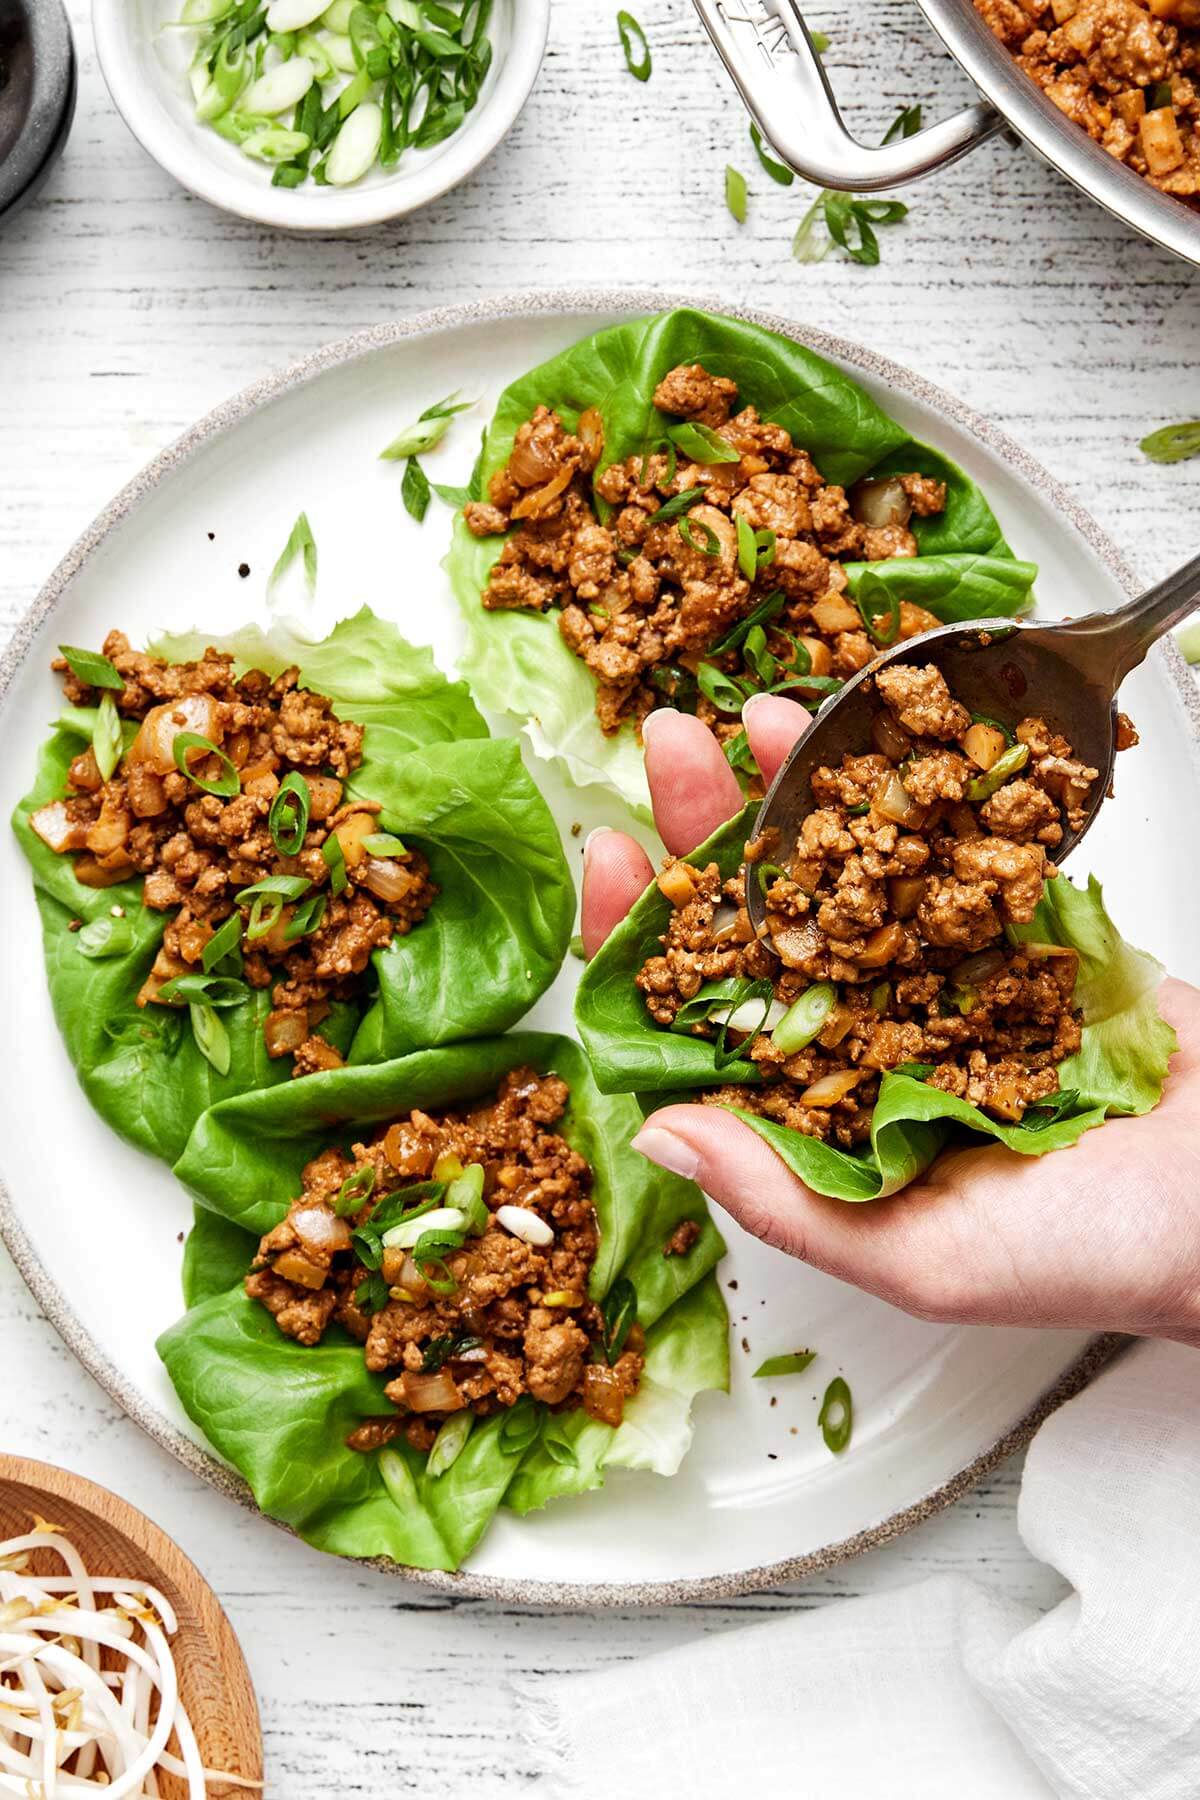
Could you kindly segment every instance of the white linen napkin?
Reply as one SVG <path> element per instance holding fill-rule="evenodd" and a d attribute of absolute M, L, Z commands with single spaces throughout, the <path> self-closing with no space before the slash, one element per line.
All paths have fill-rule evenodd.
<path fill-rule="evenodd" d="M 595 1800 L 725 1800 L 736 1792 L 803 1800 L 1196 1800 L 1200 1795 L 1200 1350 L 1147 1342 L 1125 1356 L 1043 1425 L 1028 1453 L 1017 1520 L 1027 1548 L 1069 1580 L 1074 1591 L 1046 1615 L 999 1599 L 963 1577 L 937 1577 L 897 1592 L 842 1602 L 597 1673 L 555 1679 L 521 1690 L 527 1733 L 541 1760 L 543 1791 Z"/>

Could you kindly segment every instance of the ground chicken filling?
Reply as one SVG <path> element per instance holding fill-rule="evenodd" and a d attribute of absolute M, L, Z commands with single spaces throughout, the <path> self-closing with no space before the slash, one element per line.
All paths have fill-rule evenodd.
<path fill-rule="evenodd" d="M 826 483 L 809 455 L 780 426 L 764 422 L 751 406 L 736 412 L 736 384 L 697 365 L 676 366 L 656 387 L 653 404 L 678 423 L 646 453 L 603 467 L 604 425 L 594 408 L 584 412 L 573 434 L 543 405 L 518 429 L 509 463 L 490 478 L 488 501 L 467 504 L 466 524 L 479 537 L 510 531 L 481 598 L 486 609 L 558 609 L 562 637 L 597 678 L 597 719 L 608 734 L 664 704 L 692 709 L 720 736 L 733 760 L 745 755 L 739 712 L 747 691 L 789 684 L 800 698 L 821 698 L 868 663 L 883 643 L 914 636 L 940 623 L 925 609 L 904 602 L 882 623 L 851 600 L 844 562 L 914 557 L 919 549 L 909 521 L 944 510 L 946 484 L 915 473 L 859 482 L 851 491 Z"/>
<path fill-rule="evenodd" d="M 1200 0 L 1052 0 L 974 0 L 985 22 L 1052 102 L 1110 154 L 1163 191 L 1195 204 L 1200 190 L 1200 102 L 1195 81 L 1200 64 Z"/>
<path fill-rule="evenodd" d="M 198 662 L 174 663 L 131 649 L 124 634 L 113 631 L 103 645 L 112 685 L 102 689 L 81 679 L 64 659 L 55 662 L 71 704 L 92 708 L 109 696 L 120 721 L 136 721 L 138 731 L 105 780 L 94 745 L 71 761 L 66 796 L 37 809 L 29 822 L 50 849 L 75 855 L 75 875 L 86 886 L 105 888 L 141 873 L 145 906 L 173 914 L 137 1005 L 187 1006 L 167 984 L 200 974 L 273 990 L 263 1031 L 269 1056 L 293 1055 L 295 1075 L 340 1065 L 339 1052 L 316 1031 L 334 1003 L 360 992 L 372 952 L 417 925 L 436 896 L 425 857 L 382 832 L 376 803 L 346 797 L 345 781 L 361 761 L 363 726 L 336 718 L 327 697 L 299 689 L 295 667 L 274 678 L 254 669 L 235 679 L 232 658 L 209 648 Z M 265 881 L 275 883 L 275 892 L 245 893 Z M 178 743 L 184 733 L 204 741 Z"/>
<path fill-rule="evenodd" d="M 472 1110 L 431 1115 L 416 1110 L 349 1154 L 332 1147 L 305 1166 L 302 1189 L 282 1223 L 262 1239 L 245 1291 L 273 1315 L 282 1333 L 313 1346 L 334 1321 L 363 1345 L 367 1369 L 390 1376 L 385 1390 L 395 1412 L 362 1422 L 347 1441 L 355 1450 L 374 1450 L 402 1433 L 417 1450 L 428 1451 L 445 1421 L 467 1409 L 479 1417 L 512 1407 L 525 1395 L 558 1410 L 576 1409 L 616 1427 L 641 1378 L 644 1339 L 631 1309 L 622 1318 L 588 1299 L 588 1282 L 599 1241 L 588 1164 L 553 1128 L 570 1100 L 566 1082 L 522 1067 L 507 1075 L 495 1099 Z M 669 1253 L 686 1253 L 690 1239 Z"/>
<path fill-rule="evenodd" d="M 757 1066 L 763 1085 L 723 1087 L 703 1096 L 712 1103 L 739 1105 L 804 1133 L 851 1149 L 866 1141 L 883 1071 L 902 1070 L 1011 1123 L 1035 1106 L 1044 1118 L 1060 1085 L 1056 1066 L 1081 1046 L 1081 1015 L 1073 1003 L 1078 957 L 1073 948 L 1016 940 L 1032 920 L 1066 825 L 1079 828 L 1098 772 L 1074 757 L 1071 745 L 1036 716 L 1022 719 L 1012 734 L 998 722 L 971 718 L 934 666 L 899 665 L 878 672 L 871 751 L 813 772 L 814 807 L 792 847 L 751 842 L 740 875 L 723 883 L 715 863 L 703 869 L 668 860 L 658 884 L 674 907 L 660 954 L 646 961 L 636 980 L 656 1025 L 715 1040 L 722 1058 L 737 1048 Z M 759 880 L 767 901 L 767 935 L 756 941 L 745 906 L 745 881 Z M 1137 742 L 1132 726 L 1122 715 L 1117 747 Z"/>

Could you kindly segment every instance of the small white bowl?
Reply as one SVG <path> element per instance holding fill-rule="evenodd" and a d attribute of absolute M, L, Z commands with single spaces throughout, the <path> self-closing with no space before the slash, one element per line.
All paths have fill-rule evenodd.
<path fill-rule="evenodd" d="M 186 75 L 194 40 L 189 33 L 162 28 L 180 12 L 183 0 L 93 0 L 92 19 L 99 62 L 114 103 L 142 147 L 183 186 L 221 209 L 253 221 L 299 233 L 352 231 L 405 215 L 432 200 L 470 175 L 500 142 L 516 120 L 534 84 L 543 56 L 549 28 L 550 0 L 496 0 L 489 29 L 494 47 L 493 62 L 476 105 L 456 134 L 428 150 L 406 152 L 394 170 L 374 169 L 352 187 L 336 189 L 308 183 L 294 189 L 272 187 L 270 166 L 254 162 L 195 116 Z"/>

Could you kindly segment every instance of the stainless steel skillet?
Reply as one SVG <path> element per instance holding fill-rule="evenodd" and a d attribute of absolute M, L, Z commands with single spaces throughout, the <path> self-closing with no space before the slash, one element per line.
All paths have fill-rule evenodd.
<path fill-rule="evenodd" d="M 861 193 L 897 187 L 946 167 L 1008 126 L 1068 179 L 1131 228 L 1191 262 L 1200 264 L 1200 212 L 1157 190 L 1102 149 L 1045 97 L 988 29 L 969 0 L 918 0 L 925 17 L 986 98 L 906 139 L 881 148 L 860 144 L 848 131 L 796 0 L 693 0 L 697 10 L 744 101 L 767 141 L 796 173 L 820 186 Z"/>

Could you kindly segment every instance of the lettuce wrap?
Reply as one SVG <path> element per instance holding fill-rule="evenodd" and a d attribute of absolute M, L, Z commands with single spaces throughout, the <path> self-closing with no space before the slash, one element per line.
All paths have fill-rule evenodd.
<path fill-rule="evenodd" d="M 426 649 L 414 647 L 365 608 L 317 644 L 305 643 L 281 625 L 265 635 L 256 627 L 215 642 L 243 667 L 260 667 L 273 675 L 298 663 L 302 685 L 329 695 L 338 716 L 364 724 L 363 761 L 346 785 L 348 794 L 382 803 L 381 824 L 425 853 L 439 894 L 417 928 L 374 953 L 360 1000 L 335 1005 L 321 1032 L 352 1062 L 393 1057 L 423 1047 L 503 1030 L 520 1018 L 554 978 L 568 945 L 576 903 L 556 825 L 511 741 L 493 741 L 463 682 L 447 682 Z M 69 1055 L 88 1098 L 107 1123 L 137 1146 L 174 1163 L 206 1106 L 290 1080 L 290 1062 L 268 1059 L 261 1029 L 270 1005 L 269 988 L 222 1013 L 232 1050 L 228 1074 L 221 1075 L 199 1051 L 185 1010 L 135 1005 L 171 914 L 142 907 L 140 877 L 104 889 L 77 881 L 71 856 L 54 853 L 29 826 L 39 804 L 63 794 L 69 762 L 89 742 L 94 715 L 88 708 L 68 707 L 41 753 L 34 787 L 14 812 L 14 829 L 32 868 L 53 1009 Z M 109 917 L 114 906 L 123 908 L 133 941 L 122 953 L 92 959 L 82 953 L 72 923 Z M 166 637 L 151 648 L 171 661 L 191 660 L 213 639 Z"/>
<path fill-rule="evenodd" d="M 628 1147 L 641 1116 L 633 1099 L 600 1093 L 579 1047 L 567 1039 L 517 1032 L 501 1039 L 428 1050 L 392 1062 L 315 1074 L 307 1080 L 223 1101 L 201 1117 L 175 1171 L 199 1202 L 185 1260 L 185 1298 L 191 1309 L 158 1340 L 159 1351 L 188 1415 L 248 1481 L 260 1506 L 321 1550 L 360 1557 L 384 1556 L 423 1569 L 454 1569 L 471 1553 L 501 1503 L 524 1515 L 561 1496 L 596 1488 L 614 1467 L 674 1474 L 691 1441 L 691 1401 L 700 1390 L 728 1385 L 727 1319 L 713 1271 L 725 1248 L 696 1187 L 653 1168 Z M 642 1384 L 616 1431 L 579 1411 L 555 1413 L 553 1438 L 544 1430 L 549 1410 L 525 1397 L 518 1405 L 538 1414 L 536 1433 L 514 1453 L 501 1442 L 506 1413 L 480 1421 L 448 1472 L 430 1479 L 422 1455 L 396 1439 L 407 1473 L 400 1504 L 386 1485 L 376 1456 L 346 1449 L 345 1436 L 365 1417 L 391 1413 L 382 1377 L 365 1369 L 362 1347 L 335 1325 L 313 1349 L 284 1338 L 263 1306 L 247 1299 L 241 1286 L 260 1237 L 285 1215 L 306 1161 L 332 1142 L 350 1142 L 372 1125 L 419 1107 L 433 1110 L 491 1094 L 508 1071 L 523 1064 L 560 1075 L 571 1088 L 569 1111 L 556 1127 L 591 1165 L 601 1246 L 591 1273 L 591 1296 L 599 1302 L 622 1276 L 633 1283 L 647 1350 Z M 696 1220 L 701 1232 L 686 1256 L 664 1256 L 663 1242 L 684 1218 Z"/>
<path fill-rule="evenodd" d="M 845 565 L 852 594 L 869 570 L 900 600 L 916 602 L 944 621 L 1018 613 L 1031 605 L 1035 566 L 1016 561 L 983 494 L 965 473 L 892 420 L 848 374 L 792 340 L 743 321 L 682 309 L 609 327 L 578 343 L 507 387 L 486 432 L 473 486 L 474 497 L 486 496 L 488 479 L 508 461 L 516 430 L 541 403 L 554 409 L 570 429 L 589 406 L 599 410 L 606 430 L 602 466 L 642 451 L 663 435 L 668 419 L 651 404 L 656 383 L 676 364 L 696 362 L 737 382 L 740 405 L 754 405 L 766 420 L 782 425 L 810 453 L 827 482 L 848 486 L 862 477 L 914 471 L 947 482 L 945 512 L 911 521 L 920 548 L 917 558 Z M 538 755 L 558 759 L 577 785 L 606 784 L 640 811 L 649 808 L 640 745 L 631 723 L 606 737 L 595 717 L 596 680 L 560 636 L 557 612 L 485 611 L 479 599 L 504 542 L 503 537 L 475 538 L 460 515 L 446 565 L 467 624 L 467 644 L 459 664 L 482 706 L 519 717 Z"/>
<path fill-rule="evenodd" d="M 1006 1125 L 966 1102 L 906 1074 L 885 1073 L 874 1109 L 869 1152 L 850 1153 L 739 1108 L 732 1107 L 813 1191 L 847 1201 L 865 1201 L 895 1193 L 924 1172 L 955 1131 L 990 1137 L 1027 1156 L 1066 1147 L 1112 1114 L 1143 1115 L 1158 1102 L 1176 1038 L 1159 1013 L 1156 996 L 1163 970 L 1154 959 L 1124 942 L 1105 910 L 1100 885 L 1093 877 L 1083 889 L 1061 875 L 1048 882 L 1033 922 L 1019 933 L 1030 941 L 1068 945 L 1080 953 L 1074 999 L 1084 1019 L 1081 1049 L 1058 1066 L 1061 1091 L 1074 1095 L 1059 1116 Z M 758 1085 L 761 1071 L 747 1059 L 718 1066 L 713 1042 L 659 1028 L 651 1020 L 634 979 L 647 958 L 657 953 L 672 907 L 653 883 L 587 968 L 577 995 L 576 1022 L 600 1087 L 607 1092 L 637 1093 L 656 1105 L 710 1087 Z M 724 879 L 737 874 L 757 803 L 732 819 L 685 860 L 700 867 L 715 861 Z"/>

